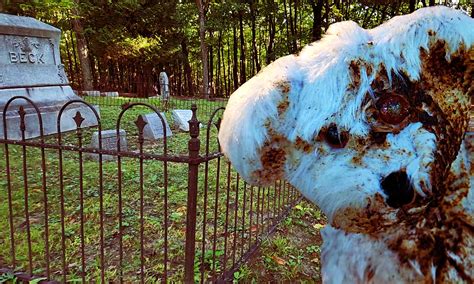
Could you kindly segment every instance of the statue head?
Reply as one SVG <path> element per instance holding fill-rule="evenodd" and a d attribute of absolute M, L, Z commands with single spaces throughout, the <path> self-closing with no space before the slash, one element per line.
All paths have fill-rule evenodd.
<path fill-rule="evenodd" d="M 307 46 L 297 55 L 291 55 L 278 59 L 242 86 L 231 96 L 222 121 L 219 138 L 223 151 L 237 170 L 249 183 L 263 185 L 278 179 L 286 179 L 327 215 L 330 224 L 322 232 L 324 242 L 322 251 L 323 279 L 336 282 L 355 281 L 367 282 L 430 281 L 434 278 L 442 281 L 473 280 L 474 227 L 474 198 L 469 157 L 463 139 L 469 123 L 470 98 L 474 92 L 474 21 L 462 12 L 444 7 L 432 7 L 418 10 L 410 15 L 399 16 L 373 29 L 366 30 L 351 21 L 332 24 L 323 39 Z"/>

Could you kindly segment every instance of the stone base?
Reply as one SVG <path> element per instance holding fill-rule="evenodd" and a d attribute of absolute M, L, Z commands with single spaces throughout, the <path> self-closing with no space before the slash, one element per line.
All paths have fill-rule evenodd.
<path fill-rule="evenodd" d="M 72 89 L 68 86 L 51 86 L 49 87 L 36 87 L 26 88 L 0 89 L 0 137 L 4 138 L 4 131 L 3 114 L 5 106 L 8 100 L 15 96 L 23 96 L 32 100 L 40 111 L 43 123 L 43 131 L 44 135 L 54 134 L 58 132 L 57 120 L 59 112 L 63 105 L 72 100 L 83 100 L 73 93 Z M 37 112 L 32 105 L 23 99 L 17 99 L 10 104 L 6 112 L 7 137 L 11 140 L 22 140 L 22 133 L 20 129 L 20 116 L 18 112 L 20 106 L 23 106 L 26 113 L 25 118 L 25 139 L 34 138 L 40 136 L 40 129 Z M 93 112 L 87 105 L 80 103 L 69 105 L 62 115 L 61 122 L 61 131 L 64 132 L 74 130 L 77 128 L 73 118 L 78 111 L 84 119 L 80 127 L 88 127 L 97 125 L 97 121 Z"/>

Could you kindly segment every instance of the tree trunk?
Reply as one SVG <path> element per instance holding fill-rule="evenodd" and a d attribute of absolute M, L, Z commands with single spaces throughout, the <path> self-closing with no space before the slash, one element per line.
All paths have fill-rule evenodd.
<path fill-rule="evenodd" d="M 189 96 L 193 96 L 193 89 L 192 74 L 192 70 L 190 66 L 189 59 L 189 53 L 187 47 L 186 39 L 181 40 L 181 45 L 183 57 L 185 80 L 187 84 L 187 95 Z"/>
<path fill-rule="evenodd" d="M 208 83 L 209 88 L 208 92 L 211 96 L 213 95 L 214 81 L 214 59 L 213 55 L 214 55 L 213 49 L 213 45 L 212 44 L 207 48 L 209 49 L 208 53 L 209 63 L 208 61 L 209 70 L 208 72 L 209 76 L 209 80 L 208 78 L 209 84 Z M 213 33 L 211 32 L 209 33 L 211 42 L 213 42 Z"/>
<path fill-rule="evenodd" d="M 222 95 L 221 80 L 221 57 L 222 39 L 222 35 L 221 31 L 219 31 L 218 36 L 217 56 L 217 60 L 216 77 L 216 82 L 215 87 L 217 97 Z"/>
<path fill-rule="evenodd" d="M 92 76 L 93 87 L 97 87 L 98 83 L 98 76 L 96 72 L 96 67 L 95 58 L 92 53 L 89 53 L 89 60 L 91 69 L 90 69 Z"/>
<path fill-rule="evenodd" d="M 222 50 L 223 65 L 224 75 L 225 92 L 227 97 L 230 96 L 230 88 L 231 84 L 230 79 L 231 76 L 230 67 L 231 62 L 230 57 L 230 45 L 228 37 L 227 38 L 227 60 L 225 60 L 224 47 Z M 227 67 L 225 64 L 227 61 Z"/>
<path fill-rule="evenodd" d="M 72 65 L 72 58 L 71 51 L 69 46 L 69 42 L 67 38 L 67 33 L 65 33 L 63 38 L 66 45 L 66 48 L 68 61 L 69 79 L 72 86 L 75 86 L 75 76 Z"/>
<path fill-rule="evenodd" d="M 238 42 L 236 28 L 234 24 L 233 27 L 233 74 L 234 90 L 235 90 L 239 87 L 238 76 L 238 47 L 237 49 Z"/>
<path fill-rule="evenodd" d="M 296 18 L 296 2 L 295 5 L 295 17 L 293 17 L 293 13 L 292 9 L 291 0 L 289 0 L 289 15 L 288 19 L 290 28 L 291 38 L 291 49 L 290 53 L 295 53 L 297 50 L 297 41 L 296 43 L 297 38 L 295 18 Z"/>
<path fill-rule="evenodd" d="M 289 24 L 289 20 L 287 11 L 287 7 L 286 0 L 283 0 L 284 17 L 285 21 L 286 33 L 286 39 L 288 53 L 292 53 L 292 50 L 290 38 Z"/>
<path fill-rule="evenodd" d="M 471 17 L 474 18 L 474 1 L 471 0 Z"/>
<path fill-rule="evenodd" d="M 243 25 L 243 19 L 242 15 L 243 11 L 239 11 L 239 20 L 240 40 L 240 85 L 244 84 L 246 80 L 246 67 L 245 48 L 245 43 Z"/>
<path fill-rule="evenodd" d="M 429 6 L 434 6 L 436 4 L 435 1 L 436 0 L 429 0 Z"/>
<path fill-rule="evenodd" d="M 71 41 L 72 51 L 74 63 L 74 70 L 75 74 L 78 74 L 80 69 L 79 68 L 77 57 L 76 46 L 74 39 L 74 32 L 72 31 L 70 31 Z M 78 87 L 80 87 L 81 83 L 80 77 L 79 79 L 78 77 L 77 82 Z M 72 22 L 71 24 L 71 29 L 72 27 Z"/>
<path fill-rule="evenodd" d="M 74 32 L 76 33 L 77 41 L 78 54 L 81 67 L 82 75 L 82 90 L 93 90 L 93 81 L 92 74 L 91 65 L 87 43 L 85 38 L 84 31 L 83 27 L 79 19 L 79 12 L 77 6 L 73 10 L 74 16 L 71 20 Z M 79 0 L 75 0 L 75 6 L 79 5 Z"/>
<path fill-rule="evenodd" d="M 409 9 L 410 13 L 414 12 L 416 7 L 416 2 L 418 1 L 414 0 L 409 0 Z"/>
<path fill-rule="evenodd" d="M 208 51 L 207 44 L 205 40 L 205 34 L 206 30 L 205 25 L 205 19 L 206 9 L 205 4 L 203 0 L 195 0 L 198 7 L 199 13 L 199 31 L 201 51 L 203 68 L 203 73 L 202 92 L 207 99 L 209 95 L 208 89 L 209 91 L 209 78 L 208 55 Z"/>
<path fill-rule="evenodd" d="M 269 40 L 267 48 L 266 63 L 267 65 L 271 63 L 271 62 L 275 60 L 274 47 L 274 42 L 276 34 L 276 26 L 275 19 L 272 12 L 268 15 L 269 35 Z M 273 0 L 271 3 L 273 8 Z"/>
<path fill-rule="evenodd" d="M 316 41 L 320 39 L 321 39 L 322 16 L 322 14 L 323 0 L 310 0 L 311 8 L 312 6 L 313 17 L 313 21 L 312 32 L 311 41 Z M 317 1 L 317 3 L 314 2 Z"/>
<path fill-rule="evenodd" d="M 251 20 L 252 41 L 252 48 L 254 59 L 255 65 L 257 72 L 259 72 L 261 68 L 260 64 L 259 59 L 256 41 L 256 19 L 255 2 L 256 1 L 252 0 L 250 4 Z"/>
<path fill-rule="evenodd" d="M 326 32 L 330 24 L 330 19 L 329 17 L 331 9 L 330 7 L 329 0 L 326 0 L 324 5 L 325 9 L 324 19 L 325 19 L 324 23 L 323 24 Z"/>

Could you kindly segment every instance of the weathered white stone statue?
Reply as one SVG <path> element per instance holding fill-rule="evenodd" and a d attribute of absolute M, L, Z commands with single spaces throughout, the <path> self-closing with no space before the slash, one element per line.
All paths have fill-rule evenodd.
<path fill-rule="evenodd" d="M 81 100 L 78 96 L 74 94 L 70 86 L 60 59 L 59 44 L 61 30 L 32 18 L 0 14 L 0 137 L 4 137 L 3 113 L 4 107 L 8 100 L 15 96 L 24 96 L 29 98 L 39 107 L 43 121 L 44 134 L 57 133 L 56 121 L 59 109 L 67 102 L 71 100 Z M 24 100 L 15 100 L 6 113 L 8 129 L 8 138 L 17 140 L 21 138 L 19 123 L 20 119 L 18 113 L 19 106 L 23 106 L 25 111 L 26 130 L 25 134 L 26 138 L 38 137 L 40 133 L 37 116 L 32 106 Z M 76 124 L 72 118 L 78 110 L 85 119 L 81 127 L 95 125 L 96 121 L 91 110 L 82 105 L 72 105 L 63 115 L 61 122 L 61 131 L 75 130 Z"/>
<path fill-rule="evenodd" d="M 164 68 L 163 69 L 159 75 L 159 80 L 161 95 L 163 99 L 167 101 L 168 100 L 170 95 L 169 86 L 169 80 L 166 72 Z"/>
<path fill-rule="evenodd" d="M 323 39 L 304 48 L 299 54 L 280 58 L 239 88 L 230 98 L 221 124 L 219 139 L 224 152 L 242 176 L 250 183 L 263 185 L 272 183 L 277 179 L 286 179 L 305 196 L 320 207 L 328 218 L 329 224 L 322 231 L 322 277 L 324 283 L 474 283 L 474 168 L 468 157 L 464 137 L 468 128 L 470 99 L 474 94 L 474 20 L 460 11 L 442 7 L 432 7 L 418 10 L 410 15 L 396 17 L 376 28 L 365 30 L 352 21 L 332 24 Z"/>

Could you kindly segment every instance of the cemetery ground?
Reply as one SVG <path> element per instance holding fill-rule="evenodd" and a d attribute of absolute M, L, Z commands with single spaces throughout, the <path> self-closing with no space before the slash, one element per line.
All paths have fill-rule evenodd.
<path fill-rule="evenodd" d="M 301 280 L 320 281 L 319 260 L 320 231 L 325 221 L 319 210 L 309 203 L 302 201 L 277 228 L 274 237 L 264 240 L 262 246 L 250 260 L 234 273 L 234 279 L 246 282 L 280 280 Z M 27 149 L 29 194 L 27 205 L 24 200 L 24 191 L 15 189 L 24 187 L 22 146 L 9 145 L 10 164 L 12 181 L 13 216 L 20 215 L 26 205 L 29 209 L 33 267 L 44 267 L 45 248 L 44 243 L 44 214 L 41 163 L 41 148 Z M 144 228 L 145 272 L 147 282 L 157 281 L 163 272 L 163 161 L 145 160 L 144 165 Z M 169 281 L 182 281 L 185 238 L 188 164 L 184 163 L 168 163 L 168 264 Z M 140 193 L 137 188 L 140 181 L 138 160 L 122 158 L 123 240 L 123 270 L 125 281 L 135 279 L 139 271 L 140 261 L 139 222 L 139 205 Z M 81 262 L 80 251 L 80 217 L 79 190 L 80 185 L 78 152 L 63 152 L 65 230 L 66 248 L 65 254 L 69 272 L 68 281 L 80 281 Z M 86 268 L 88 280 L 100 279 L 100 260 L 98 256 L 100 234 L 99 181 L 99 163 L 85 154 L 82 169 L 82 185 L 84 189 L 84 231 L 86 247 Z M 103 196 L 106 272 L 106 279 L 116 279 L 119 272 L 118 266 L 117 179 L 117 160 L 103 162 Z M 48 196 L 49 234 L 51 271 L 53 275 L 60 273 L 61 263 L 60 180 L 58 175 L 59 167 L 58 151 L 54 149 L 45 149 Z M 0 238 L 0 267 L 9 262 L 11 257 L 8 232 L 9 225 L 8 221 L 9 211 L 7 198 L 7 182 L 4 173 L 0 173 L 0 201 Z M 119 127 L 126 130 L 129 150 L 136 150 L 137 140 L 137 128 L 134 123 L 139 114 L 150 113 L 149 109 L 137 107 L 126 112 Z M 168 154 L 185 154 L 188 150 L 189 133 L 181 132 L 172 126 L 173 136 L 167 139 Z M 16 259 L 26 271 L 28 266 L 28 253 L 26 224 L 20 224 L 20 229 L 15 232 L 17 255 L 24 257 Z M 115 129 L 120 107 L 101 105 L 100 112 L 103 130 Z M 212 252 L 205 251 L 204 264 L 200 264 L 202 255 L 196 253 L 195 272 L 198 276 L 202 265 L 215 265 L 218 272 L 220 263 L 212 263 Z M 144 151 L 148 153 L 163 153 L 162 141 L 145 141 Z M 78 145 L 77 133 L 73 131 L 63 135 L 64 144 Z M 227 163 L 221 163 L 220 168 L 210 167 L 209 175 L 210 183 L 215 182 L 216 171 L 226 172 Z M 210 129 L 210 149 L 217 151 L 217 128 Z M 82 130 L 83 145 L 88 145 L 95 128 Z M 200 129 L 201 153 L 205 153 L 206 127 Z M 198 102 L 201 108 L 215 109 L 220 106 L 217 102 Z M 210 112 L 199 112 L 198 108 L 198 119 L 206 125 L 210 117 Z M 224 202 L 223 195 L 216 201 L 214 195 L 209 195 L 209 203 Z M 223 222 L 226 209 L 221 206 L 219 222 Z M 203 195 L 198 193 L 198 208 L 202 203 Z M 44 268 L 38 268 L 33 274 L 44 274 Z M 0 168 L 6 168 L 5 159 L 0 159 Z M 222 257 L 224 250 L 218 249 L 215 255 Z M 90 102 L 99 103 L 103 98 L 93 98 Z M 172 125 L 171 114 L 166 112 L 167 120 Z M 5 156 L 3 144 L 0 150 L 1 158 Z M 57 136 L 53 135 L 47 138 L 55 141 Z M 204 177 L 201 173 L 199 178 L 202 185 Z M 171 102 L 168 108 L 172 109 L 176 106 Z M 207 234 L 213 234 L 210 225 Z M 199 236 L 197 235 L 197 247 L 199 247 Z M 224 191 L 225 184 L 219 185 Z"/>

